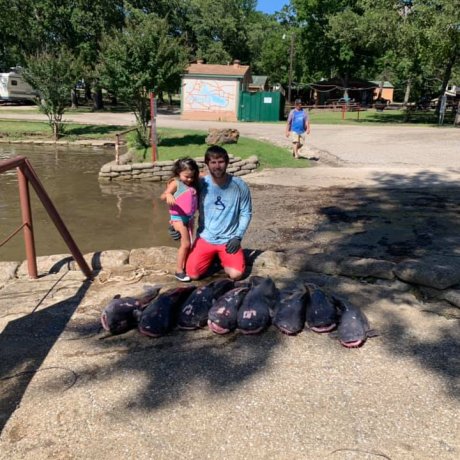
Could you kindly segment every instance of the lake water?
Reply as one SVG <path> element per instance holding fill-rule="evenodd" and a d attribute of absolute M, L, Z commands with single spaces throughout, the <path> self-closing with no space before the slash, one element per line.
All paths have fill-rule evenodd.
<path fill-rule="evenodd" d="M 91 149 L 87 148 L 78 150 L 61 147 L 0 144 L 0 160 L 22 155 L 28 158 L 80 250 L 85 253 L 110 249 L 127 249 L 166 245 L 170 246 L 174 245 L 167 232 L 168 211 L 166 204 L 158 198 L 165 186 L 160 183 L 120 183 L 103 184 L 98 182 L 98 173 L 102 165 L 114 159 L 114 151 L 103 149 Z M 33 220 L 37 255 L 50 255 L 70 252 L 30 185 Z M 0 243 L 22 224 L 21 219 L 16 169 L 0 174 Z M 26 259 L 22 231 L 0 248 L 0 261 L 22 260 Z"/>

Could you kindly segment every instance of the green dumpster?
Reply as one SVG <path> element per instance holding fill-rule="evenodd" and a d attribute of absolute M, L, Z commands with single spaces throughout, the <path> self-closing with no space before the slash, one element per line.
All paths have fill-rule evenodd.
<path fill-rule="evenodd" d="M 241 121 L 278 121 L 283 119 L 284 115 L 284 108 L 285 100 L 283 96 L 280 92 L 250 92 L 242 91 L 240 94 L 240 102 L 238 114 L 238 119 Z"/>

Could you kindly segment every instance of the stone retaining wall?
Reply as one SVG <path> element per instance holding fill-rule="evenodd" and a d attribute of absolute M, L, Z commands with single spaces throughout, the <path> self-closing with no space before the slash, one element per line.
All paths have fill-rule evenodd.
<path fill-rule="evenodd" d="M 113 161 L 102 166 L 99 175 L 99 181 L 103 182 L 118 181 L 146 181 L 155 182 L 166 181 L 171 178 L 174 161 L 163 161 L 139 163 L 135 163 L 131 162 L 132 156 L 129 152 L 127 154 L 120 156 L 119 162 Z M 242 176 L 250 173 L 256 170 L 259 165 L 258 157 L 254 155 L 246 159 L 229 155 L 230 159 L 230 163 L 226 171 L 235 176 Z M 200 171 L 205 171 L 206 167 L 203 157 L 194 158 L 200 168 Z"/>
<path fill-rule="evenodd" d="M 398 290 L 415 292 L 418 297 L 430 300 L 445 301 L 456 308 L 460 308 L 460 265 L 456 259 L 443 256 L 428 257 L 417 260 L 409 259 L 396 263 L 379 259 L 334 256 L 329 254 L 312 254 L 304 250 L 272 251 L 259 251 L 245 249 L 245 255 L 251 274 L 263 274 L 267 275 L 284 273 L 300 281 L 305 275 L 314 273 L 331 277 L 345 277 L 360 280 L 366 283 L 388 283 L 398 286 Z M 97 271 L 109 271 L 117 269 L 151 270 L 165 274 L 174 274 L 177 248 L 164 246 L 126 250 L 109 250 L 85 254 L 84 257 L 91 269 Z M 51 273 L 80 270 L 70 254 L 37 257 L 37 265 L 39 276 Z M 16 279 L 28 277 L 27 261 L 21 262 L 0 262 L 0 289 L 7 283 Z M 450 315 L 460 319 L 460 312 L 457 311 Z"/>

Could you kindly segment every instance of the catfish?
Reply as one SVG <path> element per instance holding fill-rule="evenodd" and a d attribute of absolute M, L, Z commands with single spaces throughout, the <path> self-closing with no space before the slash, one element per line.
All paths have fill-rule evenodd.
<path fill-rule="evenodd" d="M 144 293 L 138 296 L 132 297 L 121 297 L 118 293 L 103 310 L 101 316 L 101 324 L 104 329 L 114 335 L 125 333 L 131 329 L 135 328 L 138 324 L 139 314 L 159 293 L 161 286 L 144 286 Z"/>
<path fill-rule="evenodd" d="M 362 346 L 368 338 L 377 336 L 377 333 L 371 328 L 367 317 L 358 307 L 353 306 L 341 299 L 333 298 L 337 307 L 341 312 L 340 322 L 337 331 L 338 339 L 342 346 L 349 348 L 357 348 Z"/>
<path fill-rule="evenodd" d="M 309 293 L 309 299 L 306 310 L 306 322 L 308 327 L 313 331 L 319 333 L 329 332 L 333 330 L 337 327 L 338 320 L 338 316 L 336 308 L 332 301 L 329 298 L 318 286 L 308 283 L 306 287 Z"/>
<path fill-rule="evenodd" d="M 208 315 L 208 326 L 211 331 L 217 334 L 226 334 L 236 329 L 237 325 L 237 314 L 241 303 L 249 290 L 249 286 L 241 285 L 230 290 L 222 296 L 218 298 L 210 309 Z"/>
<path fill-rule="evenodd" d="M 209 308 L 210 309 L 215 301 L 215 300 L 234 287 L 234 282 L 228 279 L 214 281 L 206 285 L 198 288 L 192 292 L 186 301 L 182 306 L 179 313 L 178 326 L 180 329 L 191 330 L 201 328 L 207 325 Z"/>
<path fill-rule="evenodd" d="M 294 290 L 285 290 L 280 292 L 280 298 L 272 324 L 282 332 L 288 335 L 295 335 L 301 332 L 304 328 L 306 317 L 306 311 L 309 294 L 305 286 L 300 289 Z"/>
<path fill-rule="evenodd" d="M 274 314 L 274 308 L 276 304 L 278 296 L 278 291 L 275 284 L 271 278 L 255 277 L 251 277 L 249 281 L 250 283 L 250 289 L 244 298 L 237 315 L 237 328 L 244 334 L 256 334 L 262 331 L 268 327 Z"/>
<path fill-rule="evenodd" d="M 180 309 L 184 301 L 190 296 L 191 292 L 195 290 L 195 286 L 188 286 L 186 287 L 172 288 L 160 294 L 157 298 L 150 302 L 142 312 L 140 318 L 138 328 L 141 334 L 153 337 L 159 337 L 169 332 L 175 327 Z"/>

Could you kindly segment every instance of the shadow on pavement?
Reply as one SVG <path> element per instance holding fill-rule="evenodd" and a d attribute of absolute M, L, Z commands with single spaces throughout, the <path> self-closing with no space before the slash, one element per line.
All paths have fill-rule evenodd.
<path fill-rule="evenodd" d="M 438 256 L 456 263 L 460 261 L 460 187 L 444 186 L 443 176 L 427 172 L 418 174 L 416 178 L 408 178 L 398 174 L 378 175 L 380 189 L 353 189 L 318 192 L 324 196 L 329 193 L 327 203 L 319 197 L 312 202 L 305 199 L 306 206 L 299 209 L 299 217 L 312 212 L 311 207 L 315 207 L 315 211 L 319 216 L 308 229 L 303 228 L 300 219 L 294 228 L 285 229 L 284 236 L 288 235 L 290 242 L 310 249 L 313 254 L 318 253 L 347 260 L 352 257 L 364 259 L 377 259 L 398 263 L 407 259 L 421 259 Z M 417 305 L 410 305 L 407 300 L 384 298 L 393 302 L 394 310 L 384 313 L 385 338 L 382 342 L 383 346 L 396 356 L 407 356 L 435 375 L 442 378 L 450 395 L 460 399 L 458 355 L 460 351 L 459 320 L 460 315 L 451 316 L 442 312 L 455 307 L 440 299 L 423 297 L 423 287 L 413 285 L 412 293 L 417 295 Z M 398 303 L 411 306 L 421 311 L 431 313 L 433 317 L 445 316 L 445 325 L 423 336 L 414 335 L 410 325 L 402 322 Z M 359 298 L 359 306 L 368 312 L 373 309 L 372 300 L 362 295 L 354 298 L 355 303 Z M 371 285 L 378 280 L 361 276 L 361 280 Z M 306 262 L 300 271 L 311 269 L 311 264 Z M 458 283 L 453 288 L 460 289 L 460 272 Z M 286 202 L 291 202 L 284 196 Z"/>
<path fill-rule="evenodd" d="M 71 317 L 78 307 L 90 286 L 91 281 L 85 281 L 73 296 L 41 310 L 35 311 L 23 317 L 10 321 L 0 335 L 0 347 L 2 358 L 0 362 L 0 379 L 2 390 L 0 398 L 0 432 L 2 431 L 9 418 L 20 404 L 23 395 L 29 384 L 63 331 Z"/>

